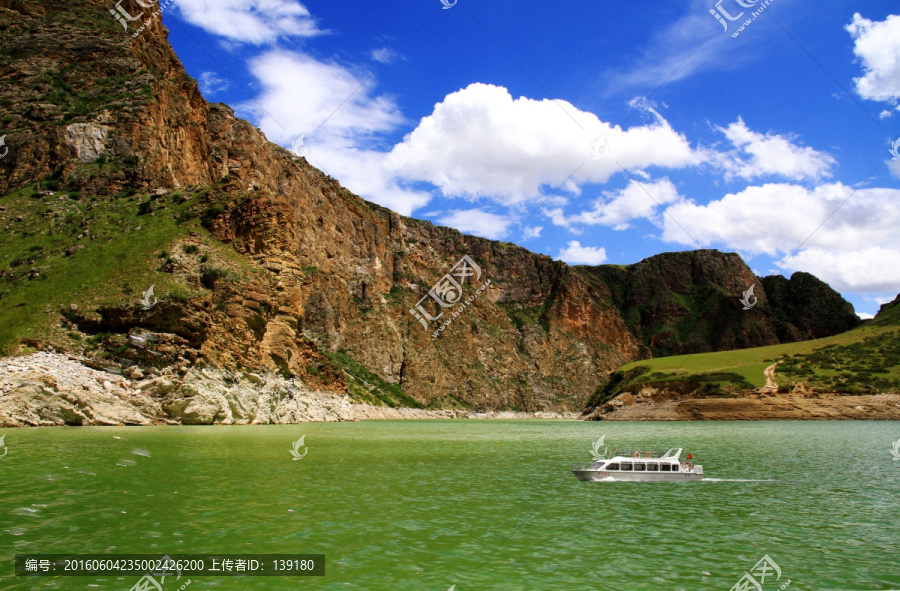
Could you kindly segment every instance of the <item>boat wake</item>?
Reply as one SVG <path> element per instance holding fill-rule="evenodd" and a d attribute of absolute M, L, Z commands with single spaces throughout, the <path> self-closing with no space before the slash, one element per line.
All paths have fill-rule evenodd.
<path fill-rule="evenodd" d="M 711 478 L 705 477 L 701 482 L 768 482 L 772 483 L 777 482 L 787 482 L 786 480 L 764 479 L 733 479 L 715 478 Z"/>

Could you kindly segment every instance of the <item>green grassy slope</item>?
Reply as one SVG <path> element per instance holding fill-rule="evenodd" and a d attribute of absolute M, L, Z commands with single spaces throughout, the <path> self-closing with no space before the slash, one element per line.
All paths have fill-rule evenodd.
<path fill-rule="evenodd" d="M 828 392 L 848 394 L 861 394 L 900 390 L 900 300 L 883 309 L 877 318 L 851 331 L 830 337 L 802 342 L 739 350 L 667 357 L 633 362 L 620 367 L 595 393 L 588 405 L 590 410 L 623 392 L 634 391 L 645 385 L 664 385 L 677 388 L 679 383 L 712 395 L 732 395 L 766 385 L 765 368 L 778 361 L 775 379 L 780 391 L 787 391 L 800 384 L 814 392 Z"/>
<path fill-rule="evenodd" d="M 202 272 L 229 280 L 253 272 L 231 247 L 216 240 L 202 227 L 201 216 L 208 201 L 207 189 L 169 193 L 161 196 L 140 195 L 129 190 L 119 194 L 87 197 L 75 190 L 77 179 L 62 181 L 48 179 L 0 197 L 5 238 L 0 244 L 0 354 L 12 354 L 20 341 L 53 339 L 57 344 L 82 337 L 59 323 L 59 312 L 73 305 L 87 308 L 92 304 L 138 306 L 143 291 L 155 284 L 155 296 L 160 300 L 184 301 L 208 291 L 200 281 L 190 285 L 181 277 L 166 270 L 177 244 L 186 240 L 195 245 L 186 252 L 179 246 L 178 257 L 194 259 Z M 117 165 L 112 162 L 90 165 L 97 169 Z"/>

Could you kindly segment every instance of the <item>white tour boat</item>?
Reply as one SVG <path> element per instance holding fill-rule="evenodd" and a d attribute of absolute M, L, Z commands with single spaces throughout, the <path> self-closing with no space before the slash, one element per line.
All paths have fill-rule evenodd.
<path fill-rule="evenodd" d="M 620 452 L 617 456 L 613 447 L 613 457 L 600 459 L 593 462 L 575 465 L 572 471 L 579 481 L 598 481 L 677 482 L 703 480 L 703 466 L 694 464 L 691 460 L 691 454 L 687 454 L 686 461 L 682 462 L 680 458 L 683 448 L 673 448 L 661 455 L 655 452 L 647 451 Z"/>

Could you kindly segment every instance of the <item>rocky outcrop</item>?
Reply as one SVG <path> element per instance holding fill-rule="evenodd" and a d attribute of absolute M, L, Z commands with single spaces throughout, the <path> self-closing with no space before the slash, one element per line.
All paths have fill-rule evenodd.
<path fill-rule="evenodd" d="M 129 371 L 130 377 L 90 367 L 77 358 L 56 353 L 37 353 L 24 357 L 0 359 L 0 426 L 105 425 L 194 424 L 259 424 L 354 420 L 349 398 L 331 393 L 310 391 L 298 380 L 265 373 L 236 374 L 213 368 L 191 369 L 182 374 L 153 371 L 146 379 L 139 370 Z"/>
<path fill-rule="evenodd" d="M 766 277 L 761 280 L 769 302 L 768 307 L 775 322 L 775 330 L 781 342 L 822 338 L 850 330 L 861 323 L 851 304 L 832 288 L 811 274 L 797 271 L 788 279 L 779 275 Z"/>
<path fill-rule="evenodd" d="M 190 369 L 175 390 L 161 399 L 160 404 L 167 415 L 184 424 L 287 424 L 314 421 L 320 422 L 339 421 L 349 421 L 354 419 L 349 399 L 335 394 L 311 391 L 298 379 L 287 379 L 269 372 L 249 373 L 238 373 L 215 368 Z"/>
<path fill-rule="evenodd" d="M 629 266 L 606 265 L 582 270 L 607 285 L 613 302 L 622 312 L 627 326 L 641 341 L 652 357 L 730 350 L 799 341 L 833 335 L 852 329 L 860 323 L 851 305 L 825 283 L 806 273 L 795 273 L 790 280 L 780 276 L 757 278 L 738 254 L 707 250 L 659 254 Z M 752 306 L 748 309 L 741 303 L 742 295 L 753 286 Z"/>
<path fill-rule="evenodd" d="M 65 140 L 74 149 L 76 157 L 83 163 L 92 162 L 96 160 L 104 150 L 106 141 L 108 138 L 108 126 L 93 123 L 77 123 L 69 125 L 66 129 Z"/>

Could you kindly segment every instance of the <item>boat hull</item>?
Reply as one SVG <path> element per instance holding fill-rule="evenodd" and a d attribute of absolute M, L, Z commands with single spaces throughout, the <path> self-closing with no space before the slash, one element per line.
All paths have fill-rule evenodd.
<path fill-rule="evenodd" d="M 664 473 L 632 472 L 610 471 L 586 470 L 572 470 L 573 473 L 579 481 L 620 482 L 680 482 L 699 481 L 703 479 L 702 473 L 690 472 L 672 472 Z"/>

